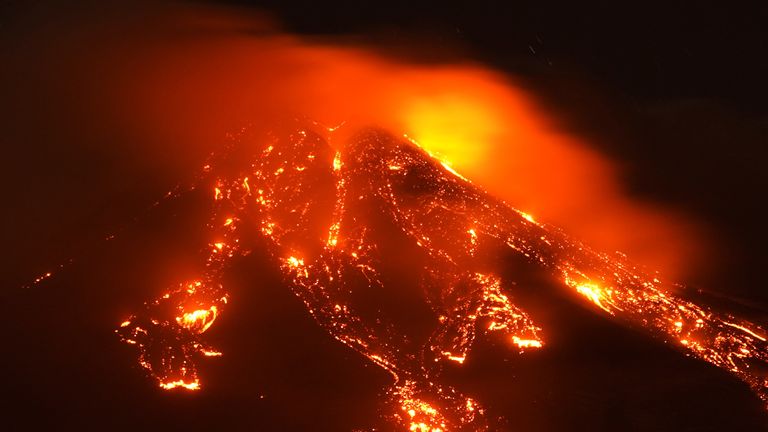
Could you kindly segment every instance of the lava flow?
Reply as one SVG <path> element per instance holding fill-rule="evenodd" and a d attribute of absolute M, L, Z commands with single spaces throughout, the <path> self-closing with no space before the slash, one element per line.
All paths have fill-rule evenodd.
<path fill-rule="evenodd" d="M 546 349 L 545 333 L 527 313 L 511 301 L 509 288 L 487 257 L 487 250 L 507 249 L 554 276 L 564 286 L 594 305 L 595 311 L 648 332 L 678 347 L 680 351 L 725 369 L 748 384 L 764 401 L 768 402 L 768 381 L 755 370 L 768 364 L 767 332 L 757 325 L 674 296 L 671 286 L 622 258 L 601 253 L 493 197 L 420 148 L 413 140 L 377 129 L 362 130 L 339 146 L 333 139 L 338 132 L 309 122 L 298 121 L 261 139 L 260 148 L 234 146 L 228 154 L 216 155 L 205 165 L 195 186 L 210 189 L 211 206 L 209 243 L 203 247 L 204 272 L 193 280 L 186 280 L 160 294 L 116 329 L 123 341 L 137 347 L 139 363 L 161 388 L 197 390 L 203 387 L 196 365 L 204 357 L 223 355 L 204 341 L 205 334 L 225 313 L 230 295 L 220 281 L 235 257 L 248 253 L 251 247 L 241 233 L 256 226 L 287 283 L 319 325 L 333 337 L 391 374 L 393 383 L 386 393 L 386 419 L 404 430 L 427 432 L 494 429 L 494 416 L 476 400 L 438 379 L 445 364 L 462 365 L 470 355 L 474 340 L 480 336 L 504 338 L 512 351 Z M 420 291 L 432 311 L 426 318 L 433 332 L 424 344 L 399 331 L 380 309 L 368 310 L 359 304 L 360 293 L 391 290 L 381 277 L 383 260 L 375 220 L 395 226 L 427 259 L 420 279 Z"/>

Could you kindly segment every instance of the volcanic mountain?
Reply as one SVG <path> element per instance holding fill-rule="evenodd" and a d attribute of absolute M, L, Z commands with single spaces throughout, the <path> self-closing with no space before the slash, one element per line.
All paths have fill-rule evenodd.
<path fill-rule="evenodd" d="M 97 394 L 117 394 L 107 410 L 117 416 L 148 411 L 127 423 L 193 428 L 254 426 L 274 430 L 404 430 L 430 432 L 457 430 L 631 430 L 712 427 L 759 428 L 766 421 L 758 398 L 750 396 L 743 381 L 765 403 L 768 399 L 765 367 L 768 362 L 768 333 L 757 324 L 694 302 L 687 291 L 634 264 L 625 255 L 601 253 L 493 197 L 406 138 L 378 129 L 364 129 L 342 137 L 340 131 L 297 119 L 263 134 L 244 131 L 223 153 L 212 155 L 192 182 L 169 193 L 151 223 L 135 228 L 134 236 L 89 263 L 88 268 L 101 267 L 106 260 L 147 261 L 131 271 L 109 267 L 85 285 L 113 284 L 121 293 L 108 309 L 125 311 L 112 317 L 121 347 L 116 350 L 100 331 L 95 346 L 106 347 L 110 357 L 88 374 L 126 374 L 115 383 L 99 382 Z M 74 304 L 72 293 L 56 296 L 63 304 Z M 125 359 L 138 357 L 138 367 L 128 367 Z M 91 327 L 102 319 L 71 325 Z M 150 381 L 166 392 L 151 393 Z M 174 414 L 165 417 L 158 406 L 163 406 Z M 29 297 L 30 304 L 52 300 Z M 662 416 L 666 424 L 651 423 Z M 178 262 L 167 257 L 178 252 Z"/>

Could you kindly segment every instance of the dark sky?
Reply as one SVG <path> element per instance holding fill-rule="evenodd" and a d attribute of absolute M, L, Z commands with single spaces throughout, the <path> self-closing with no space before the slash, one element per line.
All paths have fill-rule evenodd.
<path fill-rule="evenodd" d="M 428 63 L 458 53 L 521 77 L 574 130 L 625 167 L 625 180 L 632 194 L 687 212 L 708 226 L 720 248 L 717 263 L 695 275 L 692 284 L 758 307 L 756 314 L 765 314 L 768 292 L 764 278 L 768 229 L 765 224 L 768 142 L 768 6 L 763 2 L 713 7 L 697 2 L 601 2 L 445 2 L 429 5 L 412 2 L 329 2 L 225 2 L 274 14 L 288 31 L 310 35 L 342 35 L 391 47 L 412 57 L 416 45 Z M 131 416 L 135 425 L 177 427 L 169 413 L 182 415 L 205 407 L 230 420 L 224 426 L 243 427 L 236 415 L 293 415 L 278 403 L 251 408 L 243 393 L 226 393 L 238 380 L 224 377 L 219 392 L 198 401 L 168 400 L 147 391 L 138 371 L 111 378 L 114 368 L 128 370 L 132 360 L 125 351 L 103 352 L 113 344 L 112 333 L 100 334 L 94 323 L 111 320 L 144 270 L 156 268 L 140 261 L 138 252 L 156 247 L 147 257 L 160 259 L 163 252 L 178 252 L 179 246 L 163 249 L 155 235 L 184 228 L 158 218 L 128 230 L 128 238 L 117 246 L 90 247 L 116 226 L 124 226 L 179 179 L 132 153 L 118 160 L 102 145 L 107 142 L 129 148 L 133 137 L 106 124 L 91 124 L 75 106 L 82 89 L 67 87 L 68 57 L 56 53 L 77 31 L 60 23 L 78 22 L 76 17 L 110 9 L 97 2 L 63 6 L 45 2 L 0 1 L 0 130 L 4 167 L 1 177 L 6 205 L 0 219 L 0 240 L 5 244 L 1 299 L 9 305 L 3 319 L 9 355 L 2 362 L 3 381 L 17 401 L 3 405 L 20 427 L 57 409 L 59 424 L 91 424 L 79 418 L 92 404 L 103 411 L 101 419 L 119 425 L 114 416 Z M 668 430 L 683 430 L 688 419 L 716 404 L 718 390 L 744 404 L 747 415 L 758 409 L 746 390 L 723 378 L 715 384 L 690 384 L 715 372 L 657 346 L 633 349 L 638 336 L 604 328 L 579 311 L 587 329 L 600 328 L 603 340 L 628 339 L 627 346 L 595 352 L 543 354 L 542 363 L 558 365 L 566 357 L 585 370 L 597 357 L 611 373 L 584 397 L 579 383 L 570 387 L 574 393 L 554 396 L 541 389 L 536 393 L 546 404 L 525 406 L 546 413 L 548 404 L 580 402 L 569 414 L 575 423 L 603 410 L 589 405 L 620 396 L 630 403 L 644 402 L 643 421 L 635 430 L 650 430 L 655 423 L 648 412 L 675 417 Z M 257 313 L 247 314 L 255 327 L 283 328 L 289 336 L 255 335 L 258 342 L 286 352 L 290 363 L 251 352 L 234 365 L 278 399 L 281 391 L 317 404 L 309 414 L 333 420 L 340 416 L 334 407 L 372 389 L 360 383 L 364 378 L 383 383 L 384 379 L 326 339 L 289 294 L 279 289 L 275 272 L 263 277 L 274 308 L 257 303 Z M 44 292 L 19 294 L 18 287 L 38 272 L 85 250 L 81 263 Z M 669 408 L 676 394 L 662 400 L 636 399 L 631 388 L 674 393 L 676 386 L 709 394 L 696 405 Z M 659 356 L 660 360 L 633 375 L 621 368 L 639 367 L 625 357 Z M 473 370 L 492 381 L 483 368 L 506 368 L 500 361 L 483 355 Z M 608 430 L 626 418 L 613 412 L 592 430 Z M 663 384 L 647 379 L 668 368 L 681 372 Z M 72 389 L 63 405 L 46 385 Z M 340 390 L 326 401 L 315 393 L 331 385 Z M 117 281 L 110 272 L 117 260 L 127 276 Z M 299 376 L 278 379 L 288 368 L 305 369 Z M 216 427 L 205 411 L 197 412 L 205 427 Z M 129 395 L 109 394 L 111 381 Z M 310 355 L 320 356 L 312 367 L 300 361 Z M 505 393 L 501 395 L 528 404 L 524 396 Z M 79 45 L 86 56 L 92 41 L 86 39 Z M 305 339 L 304 344 L 289 344 L 291 336 Z M 102 303 L 111 305 L 102 311 L 87 310 Z M 710 419 L 705 416 L 697 424 L 704 431 Z M 244 350 L 229 339 L 230 351 Z M 612 388 L 613 380 L 622 382 L 623 390 Z M 565 371 L 549 380 L 568 379 Z M 294 428 L 307 425 L 296 417 Z M 729 410 L 712 411 L 712 419 Z M 197 155 L 181 155 L 196 163 Z M 104 286 L 121 293 L 115 298 Z M 135 393 L 148 400 L 136 402 Z M 253 419 L 252 428 L 264 426 Z"/>

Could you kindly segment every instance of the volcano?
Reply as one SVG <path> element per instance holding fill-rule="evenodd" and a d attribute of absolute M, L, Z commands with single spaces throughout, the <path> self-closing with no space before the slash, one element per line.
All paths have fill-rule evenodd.
<path fill-rule="evenodd" d="M 427 432 L 462 430 L 673 430 L 758 429 L 765 424 L 764 404 L 768 401 L 768 332 L 756 324 L 700 302 L 690 292 L 633 263 L 625 255 L 602 253 L 488 194 L 405 136 L 378 129 L 329 128 L 307 120 L 288 121 L 264 134 L 243 130 L 223 152 L 212 155 L 193 180 L 169 193 L 149 221 L 135 225 L 108 249 L 66 275 L 37 281 L 61 285 L 52 298 L 30 293 L 23 300 L 28 309 L 55 304 L 39 322 L 58 322 L 57 341 L 28 366 L 36 385 L 77 386 L 66 370 L 71 366 L 107 407 L 94 414 L 86 404 L 33 397 L 27 383 L 18 385 L 21 399 L 56 414 L 47 419 L 66 423 L 101 418 L 119 428 L 142 426 L 190 429 L 255 427 L 272 430 L 405 430 Z M 102 309 L 97 318 L 75 318 L 79 296 L 64 290 L 80 283 L 90 299 L 81 307 Z M 62 349 L 74 352 L 63 365 L 43 366 Z M 105 285 L 120 293 L 106 301 Z"/>

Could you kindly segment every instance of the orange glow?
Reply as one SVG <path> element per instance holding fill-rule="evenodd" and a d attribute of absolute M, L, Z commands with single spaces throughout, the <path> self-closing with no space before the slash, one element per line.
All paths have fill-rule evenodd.
<path fill-rule="evenodd" d="M 37 284 L 48 278 L 49 278 L 53 275 L 52 274 L 51 272 L 47 272 L 34 279 L 32 283 L 35 284 Z"/>
<path fill-rule="evenodd" d="M 479 250 L 506 248 L 540 266 L 571 290 L 608 314 L 675 344 L 680 350 L 733 373 L 768 401 L 767 385 L 750 368 L 750 361 L 768 361 L 763 329 L 676 297 L 673 287 L 627 261 L 595 250 L 625 250 L 635 260 L 674 275 L 681 273 L 697 241 L 680 217 L 628 197 L 620 186 L 618 169 L 579 138 L 558 129 L 559 121 L 543 111 L 532 94 L 508 77 L 474 64 L 413 65 L 354 48 L 315 44 L 285 35 L 258 36 L 238 30 L 205 41 L 176 35 L 170 45 L 158 41 L 148 55 L 144 43 L 126 47 L 128 62 L 109 65 L 121 80 L 110 106 L 122 107 L 121 100 L 141 104 L 136 120 L 154 140 L 169 143 L 165 148 L 145 148 L 147 159 L 159 154 L 210 153 L 210 144 L 223 135 L 222 124 L 231 127 L 258 121 L 252 134 L 259 139 L 242 139 L 254 156 L 240 172 L 207 163 L 198 184 L 213 203 L 199 281 L 162 291 L 116 330 L 124 342 L 138 347 L 138 362 L 163 389 L 200 389 L 196 364 L 202 358 L 223 355 L 203 343 L 204 335 L 228 303 L 223 274 L 234 256 L 251 252 L 240 249 L 239 224 L 247 220 L 258 228 L 287 285 L 319 325 L 337 340 L 392 376 L 387 396 L 394 407 L 394 422 L 411 431 L 487 430 L 483 406 L 438 379 L 444 363 L 459 368 L 465 363 L 477 338 L 498 338 L 516 352 L 545 346 L 542 331 L 530 314 L 519 307 L 500 273 L 477 263 Z M 427 258 L 419 286 L 430 307 L 428 319 L 436 325 L 425 344 L 412 353 L 402 342 L 406 337 L 355 311 L 353 290 L 385 291 L 377 242 L 362 206 L 370 202 Z M 335 180 L 335 190 L 324 191 L 334 201 L 321 229 L 310 231 L 307 223 L 317 199 L 317 174 Z M 260 139 L 275 119 L 297 112 L 312 118 L 318 132 L 303 126 L 275 139 Z M 412 195 L 401 193 L 409 174 L 418 172 L 425 188 Z M 575 235 L 571 238 L 552 226 L 559 225 Z M 527 212 L 519 211 L 494 197 L 500 198 Z"/>
<path fill-rule="evenodd" d="M 299 268 L 297 267 L 303 266 L 304 263 L 303 260 L 299 259 L 295 257 L 292 256 L 288 258 L 287 261 L 291 266 L 295 267 Z"/>
<path fill-rule="evenodd" d="M 466 359 L 466 356 L 455 356 L 453 355 L 449 352 L 444 352 L 445 357 L 449 360 L 454 361 L 460 364 L 463 364 Z"/>
<path fill-rule="evenodd" d="M 329 230 L 328 240 L 327 241 L 327 245 L 331 247 L 335 247 L 336 246 L 338 242 L 339 230 L 340 227 L 338 222 L 332 225 Z"/>
<path fill-rule="evenodd" d="M 536 223 L 536 222 L 532 215 L 529 214 L 524 212 L 519 212 L 522 217 L 526 220 L 532 223 Z"/>
<path fill-rule="evenodd" d="M 408 431 L 429 432 L 440 432 L 446 430 L 446 421 L 438 411 L 427 402 L 413 398 L 413 394 L 412 383 L 406 383 L 404 387 L 399 390 L 401 410 L 405 412 L 408 417 L 405 422 L 408 426 Z"/>
<path fill-rule="evenodd" d="M 521 348 L 540 348 L 544 345 L 540 341 L 536 340 L 522 339 L 516 336 L 513 336 L 512 341 Z"/>
<path fill-rule="evenodd" d="M 201 309 L 185 313 L 181 316 L 176 318 L 177 323 L 182 326 L 200 333 L 204 332 L 210 328 L 217 316 L 217 306 L 212 306 L 208 309 Z"/>
<path fill-rule="evenodd" d="M 169 390 L 177 388 L 181 388 L 189 390 L 199 390 L 200 388 L 199 382 L 196 381 L 192 382 L 186 382 L 183 380 L 178 380 L 170 382 L 163 383 L 159 383 L 160 387 L 166 390 Z"/>
<path fill-rule="evenodd" d="M 568 122 L 545 110 L 532 91 L 513 78 L 465 60 L 426 65 L 408 63 L 344 41 L 337 45 L 323 44 L 272 31 L 262 17 L 253 18 L 252 27 L 261 30 L 260 36 L 237 31 L 249 18 L 219 9 L 192 10 L 186 16 L 200 15 L 200 20 L 181 20 L 174 13 L 156 18 L 161 25 L 141 31 L 163 34 L 179 27 L 219 32 L 215 38 L 174 37 L 154 43 L 149 51 L 145 43 L 120 40 L 126 51 L 125 60 L 98 66 L 107 80 L 112 79 L 122 85 L 107 86 L 115 107 L 137 107 L 136 120 L 155 141 L 170 143 L 162 149 L 146 148 L 151 157 L 156 154 L 207 154 L 218 137 L 247 123 L 271 124 L 271 120 L 298 113 L 313 119 L 342 140 L 358 126 L 377 126 L 407 134 L 437 158 L 450 172 L 468 179 L 541 221 L 558 225 L 602 250 L 624 252 L 636 261 L 661 270 L 673 279 L 687 271 L 701 249 L 694 227 L 678 214 L 629 197 L 622 186 L 618 167 L 592 149 L 589 142 L 568 132 L 562 125 Z M 210 30 L 206 16 L 217 16 L 215 30 Z M 334 168 L 338 170 L 342 161 L 335 158 Z M 103 115 L 119 115 L 117 108 Z M 292 169 L 304 170 L 305 163 Z M 271 172 L 282 175 L 279 167 Z M 656 239 L 665 238 L 662 246 Z"/>
<path fill-rule="evenodd" d="M 611 316 L 672 342 L 691 355 L 725 369 L 750 385 L 756 393 L 768 401 L 768 387 L 750 368 L 750 361 L 768 362 L 763 328 L 723 315 L 675 296 L 669 285 L 625 259 L 597 252 L 548 224 L 544 224 L 492 197 L 407 140 L 376 130 L 364 131 L 340 150 L 331 148 L 322 138 L 303 130 L 271 145 L 248 165 L 255 196 L 251 196 L 251 186 L 236 173 L 210 168 L 221 191 L 215 198 L 211 221 L 231 220 L 229 224 L 209 223 L 212 248 L 203 254 L 205 273 L 147 303 L 146 313 L 128 318 L 116 330 L 124 342 L 139 348 L 139 363 L 164 388 L 198 389 L 197 361 L 201 358 L 221 357 L 222 353 L 205 345 L 200 335 L 210 328 L 229 299 L 220 282 L 225 268 L 234 256 L 251 252 L 242 249 L 237 225 L 245 216 L 260 229 L 270 254 L 277 258 L 287 285 L 306 306 L 309 313 L 330 335 L 390 374 L 393 380 L 386 397 L 397 407 L 391 419 L 406 429 L 415 431 L 488 430 L 489 421 L 480 405 L 439 379 L 444 364 L 463 367 L 477 338 L 500 337 L 521 352 L 545 347 L 542 331 L 530 315 L 513 302 L 512 289 L 487 263 L 478 263 L 477 251 L 508 248 L 558 278 L 567 287 Z M 355 290 L 385 290 L 376 236 L 370 236 L 369 204 L 378 209 L 427 257 L 418 287 L 432 310 L 435 328 L 417 354 L 401 343 L 405 336 L 376 320 L 356 315 Z M 326 185 L 334 201 L 327 211 L 331 223 L 318 231 L 309 231 L 304 218 L 316 201 L 314 183 L 306 181 L 321 172 L 335 181 Z M 418 194 L 401 192 L 409 172 L 419 172 L 423 187 Z M 152 350 L 157 343 L 165 344 L 178 350 Z M 167 304 L 180 315 L 168 319 Z M 298 251 L 320 251 L 305 255 Z"/>
<path fill-rule="evenodd" d="M 610 309 L 603 304 L 604 296 L 603 290 L 595 284 L 591 283 L 584 283 L 576 285 L 576 289 L 578 293 L 583 295 L 599 307 L 608 312 L 612 313 Z"/>
<path fill-rule="evenodd" d="M 767 341 L 765 337 L 758 334 L 746 327 L 728 322 L 724 322 L 724 324 L 729 326 L 740 330 L 764 342 Z"/>
<path fill-rule="evenodd" d="M 464 177 L 451 167 L 450 163 L 442 160 L 441 164 L 444 168 L 456 176 L 466 181 L 470 181 Z"/>

